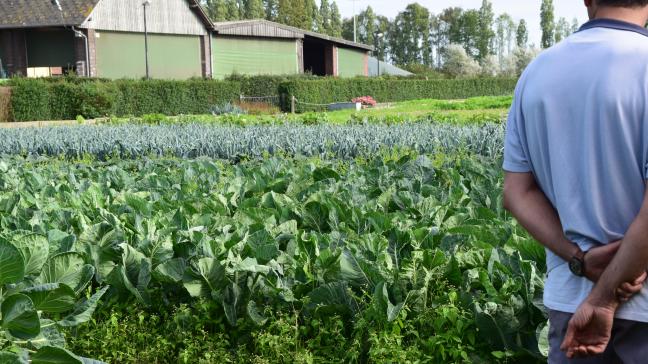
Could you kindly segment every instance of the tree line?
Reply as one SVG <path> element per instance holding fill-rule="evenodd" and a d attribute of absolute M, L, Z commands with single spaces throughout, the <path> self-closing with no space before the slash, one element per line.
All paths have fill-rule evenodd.
<path fill-rule="evenodd" d="M 265 19 L 306 30 L 313 31 L 335 37 L 342 37 L 342 28 L 343 20 L 336 1 L 320 0 L 319 4 L 314 0 L 203 0 L 203 5 L 211 19 L 216 22 L 256 19 Z"/>
<path fill-rule="evenodd" d="M 480 9 L 466 9 L 459 7 L 448 7 L 436 15 L 418 3 L 410 4 L 393 19 L 377 14 L 370 5 L 357 15 L 356 35 L 358 42 L 375 46 L 374 55 L 380 59 L 419 72 L 427 70 L 440 70 L 457 76 L 479 72 L 489 74 L 518 73 L 538 51 L 536 45 L 529 43 L 528 23 L 523 19 L 517 22 L 508 14 L 495 14 L 491 0 L 483 0 Z M 261 18 L 335 37 L 342 37 L 348 40 L 354 40 L 354 18 L 342 18 L 335 0 L 203 0 L 209 16 L 216 22 Z M 542 0 L 540 11 L 542 32 L 541 47 L 546 48 L 560 41 L 578 29 L 579 25 L 577 19 L 569 21 L 563 17 L 555 18 L 553 0 Z"/>

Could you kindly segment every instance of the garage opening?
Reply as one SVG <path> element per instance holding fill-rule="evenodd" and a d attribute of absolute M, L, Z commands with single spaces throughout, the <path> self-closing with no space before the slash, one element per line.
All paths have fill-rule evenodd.
<path fill-rule="evenodd" d="M 74 33 L 68 29 L 46 28 L 41 29 L 34 29 L 26 31 L 26 39 L 27 59 L 28 73 L 32 72 L 31 76 L 38 77 L 62 74 L 64 70 L 68 72 L 74 72 L 76 66 L 75 57 L 75 42 Z"/>
<path fill-rule="evenodd" d="M 318 76 L 330 76 L 334 75 L 334 58 L 333 45 L 319 39 L 306 36 L 304 39 L 303 47 L 304 57 L 304 71 L 307 73 L 311 73 Z"/>

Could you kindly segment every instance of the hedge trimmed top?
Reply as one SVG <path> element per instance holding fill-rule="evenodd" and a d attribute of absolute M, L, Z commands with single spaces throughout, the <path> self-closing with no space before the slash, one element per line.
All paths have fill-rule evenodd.
<path fill-rule="evenodd" d="M 516 80 L 495 78 L 479 79 L 443 79 L 427 80 L 405 79 L 343 79 L 333 78 L 315 79 L 311 77 L 300 78 L 261 76 L 257 77 L 244 77 L 223 81 L 197 79 L 184 81 L 142 80 L 118 80 L 114 81 L 65 79 L 13 79 L 10 83 L 11 89 L 11 119 L 17 121 L 71 120 L 80 115 L 87 119 L 112 115 L 119 116 L 137 116 L 156 113 L 171 115 L 208 113 L 212 106 L 239 100 L 240 95 L 255 96 L 281 95 L 283 111 L 290 110 L 290 97 L 294 96 L 302 102 L 317 103 L 348 102 L 355 97 L 370 95 L 380 102 L 390 102 L 419 99 L 458 99 L 479 96 L 492 96 L 510 94 L 515 89 Z"/>

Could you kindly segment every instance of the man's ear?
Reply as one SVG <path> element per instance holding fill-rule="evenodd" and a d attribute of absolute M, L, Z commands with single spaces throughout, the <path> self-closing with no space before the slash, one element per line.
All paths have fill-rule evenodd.
<path fill-rule="evenodd" d="M 586 7 L 591 7 L 593 4 L 593 0 L 584 0 L 584 3 Z"/>

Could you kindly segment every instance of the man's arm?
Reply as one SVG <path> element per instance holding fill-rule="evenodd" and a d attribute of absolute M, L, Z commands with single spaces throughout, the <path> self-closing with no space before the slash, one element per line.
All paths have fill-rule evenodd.
<path fill-rule="evenodd" d="M 588 297 L 571 319 L 565 338 L 561 348 L 566 351 L 568 357 L 588 356 L 603 353 L 611 337 L 611 331 L 615 313 L 621 303 L 616 294 L 617 287 L 621 286 L 623 282 L 633 281 L 638 282 L 646 277 L 646 268 L 648 264 L 648 193 L 645 193 L 644 200 L 640 211 L 627 232 L 617 253 Z"/>
<path fill-rule="evenodd" d="M 519 173 L 505 172 L 504 185 L 504 206 L 533 237 L 543 245 L 566 261 L 568 261 L 579 252 L 580 248 L 565 237 L 559 217 L 555 209 L 537 184 L 535 178 L 532 173 Z"/>

